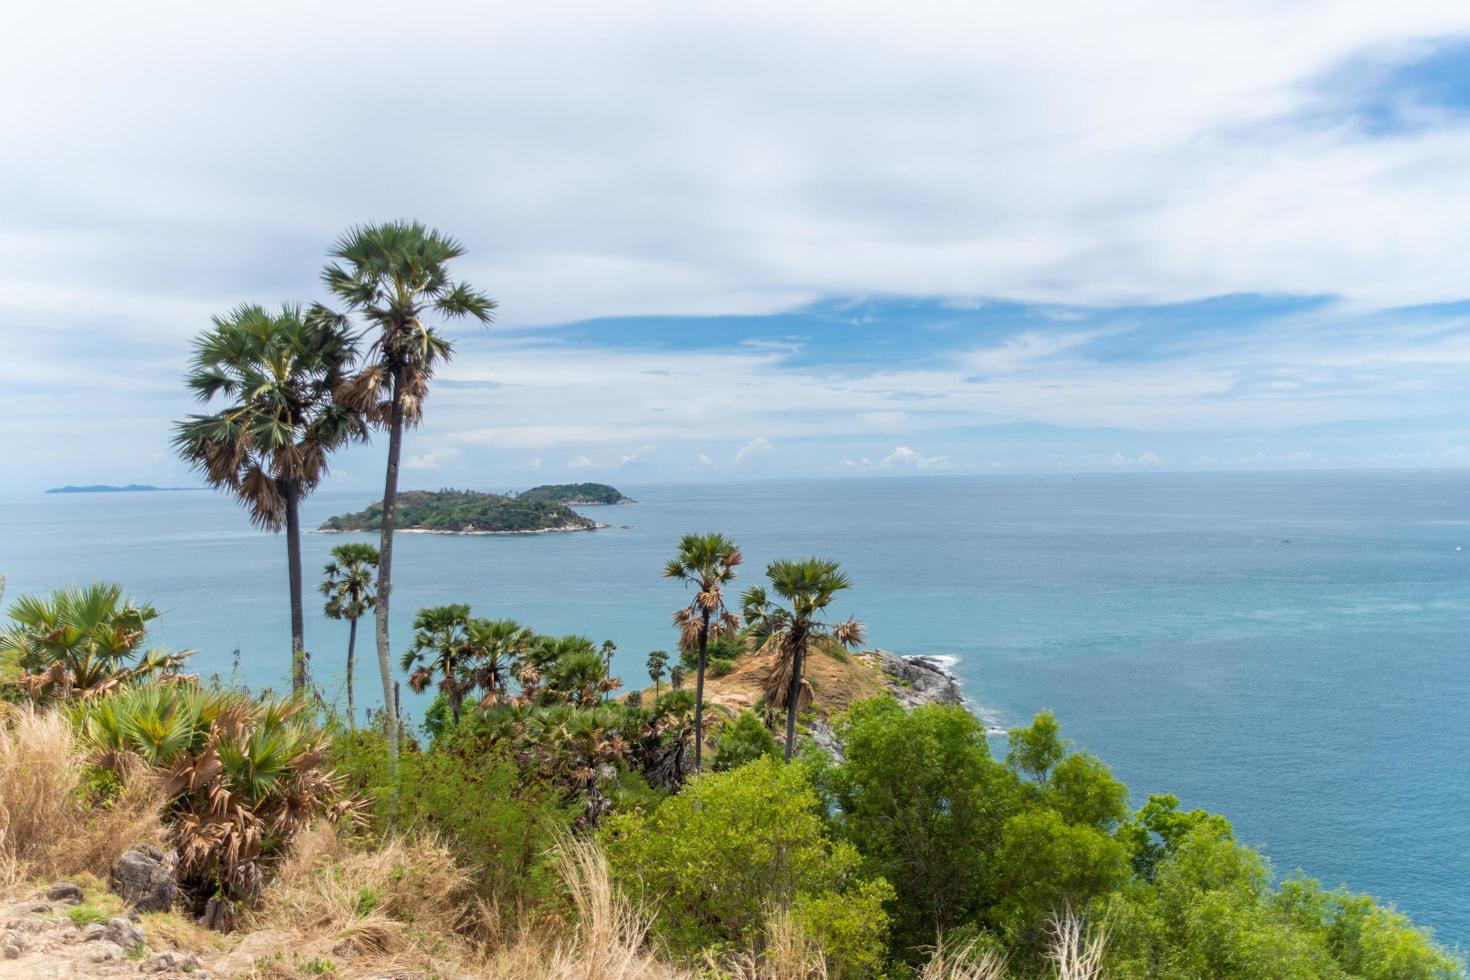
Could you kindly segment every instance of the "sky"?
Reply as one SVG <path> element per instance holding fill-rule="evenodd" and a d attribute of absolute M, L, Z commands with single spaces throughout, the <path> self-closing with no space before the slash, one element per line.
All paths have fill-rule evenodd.
<path fill-rule="evenodd" d="M 510 488 L 576 479 L 627 483 L 866 475 L 1467 466 L 1470 457 L 1470 5 L 1436 2 L 802 3 L 249 3 L 60 3 L 10 10 L 0 43 L 4 151 L 0 163 L 0 491 L 27 493 L 63 483 L 194 483 L 169 450 L 170 422 L 198 409 L 181 387 L 191 337 L 233 305 L 323 299 L 318 274 L 328 245 L 353 223 L 414 217 L 457 236 L 469 250 L 456 271 L 500 302 L 494 327 L 446 326 L 457 348 L 406 445 L 404 486 Z M 369 489 L 381 482 L 381 444 L 342 454 L 333 486 Z"/>

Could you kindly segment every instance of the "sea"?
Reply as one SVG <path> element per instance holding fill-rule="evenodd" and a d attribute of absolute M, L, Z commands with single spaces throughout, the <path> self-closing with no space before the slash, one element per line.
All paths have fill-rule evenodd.
<path fill-rule="evenodd" d="M 495 537 L 400 535 L 395 549 L 394 653 L 406 647 L 414 609 L 463 600 L 479 615 L 516 618 L 538 630 L 616 642 L 615 672 L 641 686 L 647 652 L 675 645 L 670 616 L 689 596 L 659 574 L 682 533 L 716 530 L 734 537 L 747 558 L 737 586 L 757 583 L 771 559 L 820 555 L 838 560 L 853 580 L 833 614 L 862 619 L 874 647 L 947 658 L 973 708 L 996 727 L 1024 725 L 1040 710 L 1052 709 L 1077 747 L 1099 755 L 1129 787 L 1136 803 L 1163 791 L 1230 818 L 1239 838 L 1263 849 L 1280 875 L 1296 869 L 1390 902 L 1452 946 L 1470 945 L 1470 471 L 1367 473 L 1130 474 L 852 479 L 623 487 L 638 503 L 581 510 L 612 527 L 594 532 Z M 255 530 L 228 498 L 208 492 L 12 496 L 0 502 L 0 572 L 8 576 L 6 598 L 96 579 L 115 580 L 163 612 L 151 635 L 160 645 L 198 650 L 194 669 L 281 689 L 288 677 L 289 637 L 284 538 Z M 308 534 L 303 545 L 309 585 L 307 637 L 315 677 L 339 698 L 347 625 L 324 618 L 314 587 L 331 546 L 356 536 Z M 368 503 L 371 495 L 325 487 L 305 503 L 307 526 Z M 360 639 L 359 705 L 377 701 L 378 691 L 370 624 Z M 408 698 L 405 708 L 421 715 L 423 700 Z"/>

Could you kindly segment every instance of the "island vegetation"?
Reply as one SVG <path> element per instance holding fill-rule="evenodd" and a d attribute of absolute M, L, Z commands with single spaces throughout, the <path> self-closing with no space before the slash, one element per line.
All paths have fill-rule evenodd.
<path fill-rule="evenodd" d="M 609 484 L 585 483 L 540 485 L 517 494 L 518 499 L 533 499 L 546 500 L 573 506 L 607 505 L 628 504 L 637 502 Z"/>
<path fill-rule="evenodd" d="M 405 491 L 398 495 L 397 530 L 473 534 L 499 534 L 591 530 L 602 525 L 576 513 L 567 506 L 547 500 L 452 489 L 437 491 Z M 378 531 L 382 528 L 383 508 L 379 501 L 359 512 L 331 517 L 318 530 L 329 532 Z"/>
<path fill-rule="evenodd" d="M 398 455 L 450 346 L 426 320 L 434 315 L 487 320 L 494 303 L 446 274 L 459 245 L 417 224 L 355 228 L 334 249 L 324 280 L 343 307 L 240 307 L 201 335 L 188 385 L 220 410 L 180 423 L 179 451 L 265 529 L 284 531 L 292 617 L 290 694 L 186 674 L 191 654 L 147 645 L 158 610 L 105 582 L 13 601 L 0 637 L 0 942 L 9 975 L 117 976 L 115 967 L 254 978 L 468 976 L 537 980 L 1027 980 L 1176 980 L 1451 980 L 1465 977 L 1465 960 L 1391 907 L 1295 872 L 1281 878 L 1224 818 L 1159 794 L 1137 802 L 1101 759 L 1073 747 L 1049 711 L 1010 731 L 998 756 L 980 719 L 946 692 L 930 697 L 903 663 L 862 649 L 862 624 L 825 618 L 836 594 L 862 596 L 834 559 L 781 557 L 736 596 L 743 555 L 730 536 L 701 532 L 671 544 L 667 566 L 673 649 L 645 655 L 650 687 L 626 691 L 611 667 L 617 644 L 532 625 L 446 594 L 419 611 L 396 652 L 386 627 L 394 529 L 489 533 L 591 526 L 558 500 L 455 491 L 397 492 Z M 358 618 L 373 614 L 384 697 L 362 713 L 349 683 L 345 708 L 304 653 L 297 504 L 323 480 L 331 452 L 380 428 L 389 436 L 383 503 L 327 522 L 323 529 L 379 531 L 380 547 L 337 548 L 322 572 L 323 613 L 350 622 L 345 664 L 352 675 Z M 398 683 L 434 699 L 417 725 L 399 711 Z M 63 934 L 95 951 L 56 965 Z"/>

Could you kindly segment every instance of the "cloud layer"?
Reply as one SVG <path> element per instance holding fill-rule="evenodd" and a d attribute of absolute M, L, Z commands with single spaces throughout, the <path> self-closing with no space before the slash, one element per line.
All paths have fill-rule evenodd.
<path fill-rule="evenodd" d="M 0 39 L 1 120 L 18 151 L 0 158 L 0 322 L 9 486 L 30 487 L 82 476 L 154 475 L 168 467 L 166 421 L 190 409 L 176 389 L 188 339 L 213 313 L 244 300 L 311 299 L 324 246 L 350 223 L 409 214 L 453 230 L 471 249 L 462 271 L 500 299 L 503 321 L 492 336 L 467 336 L 407 462 L 439 480 L 569 469 L 663 476 L 820 470 L 867 458 L 873 471 L 1074 466 L 1359 465 L 1457 458 L 1461 378 L 1470 348 L 1462 320 L 1470 203 L 1470 9 L 1438 2 L 908 4 L 625 4 L 577 9 L 429 1 L 404 18 L 335 2 L 212 8 L 145 3 L 32 4 L 13 13 Z"/>

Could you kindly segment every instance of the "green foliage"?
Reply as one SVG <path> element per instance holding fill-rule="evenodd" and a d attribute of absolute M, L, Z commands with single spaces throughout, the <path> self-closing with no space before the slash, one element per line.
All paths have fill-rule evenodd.
<path fill-rule="evenodd" d="M 707 663 L 707 670 L 710 676 L 718 678 L 725 676 L 731 673 L 737 668 L 737 664 L 732 660 L 721 658 L 710 658 Z"/>
<path fill-rule="evenodd" d="M 1014 771 L 1039 783 L 1046 783 L 1052 769 L 1067 755 L 1068 743 L 1060 737 L 1060 726 L 1050 710 L 1037 714 L 1029 728 L 1012 729 L 1008 734 L 1008 751 L 1006 763 Z"/>
<path fill-rule="evenodd" d="M 798 894 L 793 904 L 793 915 L 808 936 L 815 940 L 825 953 L 830 976 L 835 979 L 881 977 L 887 960 L 886 934 L 891 920 L 886 908 L 894 902 L 896 895 L 892 886 L 881 877 L 862 881 L 844 892 L 824 892 L 817 894 Z"/>
<path fill-rule="evenodd" d="M 7 627 L 0 635 L 0 659 L 20 675 L 14 680 L 21 691 L 35 699 L 61 698 L 101 693 L 132 681 L 177 673 L 192 652 L 169 653 L 159 649 L 143 649 L 149 624 L 159 616 L 155 607 L 126 598 L 120 585 L 99 582 L 84 587 L 56 590 L 48 596 L 23 596 L 10 606 Z"/>
<path fill-rule="evenodd" d="M 429 751 L 405 750 L 400 759 L 400 781 L 396 804 L 391 794 L 386 740 L 380 732 L 365 729 L 340 735 L 333 744 L 331 762 L 353 790 L 375 799 L 370 822 L 376 832 L 430 833 L 442 837 L 464 866 L 475 870 L 480 897 L 507 911 L 544 900 L 555 892 L 557 882 L 549 853 L 557 837 L 572 827 L 578 807 L 565 800 L 563 791 L 536 772 L 522 767 L 495 728 L 470 715 L 460 726 L 442 734 Z"/>
<path fill-rule="evenodd" d="M 772 734 L 753 712 L 745 710 L 721 731 L 718 742 L 718 752 L 712 769 L 718 773 L 737 768 L 761 758 L 779 759 L 781 749 Z"/>
<path fill-rule="evenodd" d="M 341 817 L 350 805 L 334 776 L 321 766 L 326 738 L 298 700 L 251 697 L 241 692 L 179 685 L 134 687 L 79 703 L 72 711 L 80 741 L 96 764 L 120 775 L 146 766 L 162 778 L 170 842 L 180 852 L 180 883 L 203 895 L 221 891 L 227 899 L 254 895 L 266 865 L 281 855 L 299 832 L 316 819 Z"/>
<path fill-rule="evenodd" d="M 1133 855 L 1134 872 L 1142 879 L 1152 882 L 1159 862 L 1173 853 L 1186 834 L 1202 825 L 1210 825 L 1215 835 L 1225 837 L 1231 836 L 1231 826 L 1223 817 L 1198 809 L 1186 812 L 1179 812 L 1179 799 L 1171 794 L 1161 795 L 1150 795 L 1146 804 L 1118 830 L 1118 836 L 1128 844 Z"/>
<path fill-rule="evenodd" d="M 907 712 L 893 699 L 883 698 L 857 703 L 837 724 L 845 746 L 845 761 L 830 772 L 839 832 L 864 855 L 865 869 L 892 882 L 899 898 L 894 907 L 894 937 L 899 950 L 931 944 L 935 935 L 979 916 L 987 899 L 987 866 L 999 843 L 1004 821 L 1016 804 L 1015 778 L 990 757 L 982 723 L 964 708 L 933 705 Z"/>
<path fill-rule="evenodd" d="M 106 912 L 90 904 L 80 904 L 67 909 L 64 914 L 76 927 L 81 928 L 106 920 L 108 916 Z"/>
<path fill-rule="evenodd" d="M 1070 823 L 1084 825 L 1111 832 L 1128 816 L 1128 792 L 1126 787 L 1112 776 L 1111 771 L 1102 761 L 1088 754 L 1080 753 L 1068 756 L 1054 766 L 1047 781 L 1046 802 Z"/>
<path fill-rule="evenodd" d="M 612 504 L 631 503 L 632 500 L 610 485 L 599 483 L 585 482 L 570 484 L 542 485 L 531 488 L 518 494 L 515 499 L 522 500 L 543 500 L 564 504 Z"/>
<path fill-rule="evenodd" d="M 721 945 L 745 948 L 758 943 L 769 913 L 780 908 L 830 908 L 823 900 L 843 902 L 862 909 L 870 941 L 883 942 L 884 918 L 875 911 L 887 894 L 858 875 L 859 856 L 849 843 L 831 840 L 820 814 L 819 801 L 800 769 L 764 758 L 729 772 L 710 774 L 695 780 L 649 814 L 631 813 L 613 817 L 601 835 L 617 882 L 658 909 L 653 929 L 678 954 L 695 958 L 703 948 Z"/>
<path fill-rule="evenodd" d="M 438 491 L 407 491 L 398 495 L 396 514 L 398 528 L 442 531 L 509 532 L 592 528 L 595 522 L 577 514 L 566 506 L 550 501 L 522 496 L 514 498 L 480 492 L 445 489 Z M 381 529 L 382 505 L 379 501 L 358 512 L 334 516 L 320 526 L 323 531 L 363 531 Z"/>
<path fill-rule="evenodd" d="M 1126 848 L 1111 836 L 1093 827 L 1067 823 L 1058 812 L 1044 807 L 1020 812 L 1006 820 L 995 857 L 997 900 L 990 918 L 1013 943 L 1029 953 L 1039 952 L 1046 935 L 1046 924 L 1064 908 L 1085 909 L 1093 899 L 1124 884 L 1129 866 Z"/>

